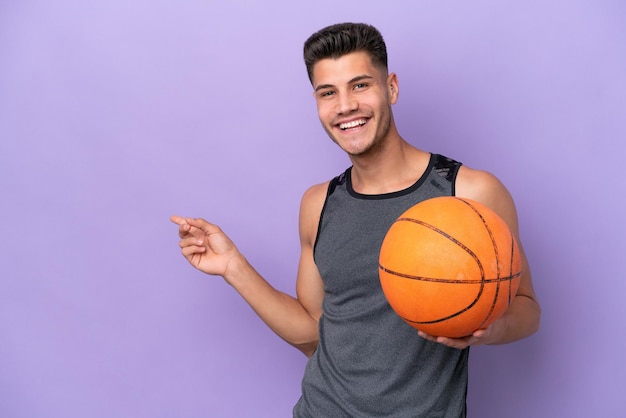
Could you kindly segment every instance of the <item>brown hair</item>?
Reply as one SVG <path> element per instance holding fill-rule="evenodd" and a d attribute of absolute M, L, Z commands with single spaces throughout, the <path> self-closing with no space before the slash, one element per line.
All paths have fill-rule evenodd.
<path fill-rule="evenodd" d="M 366 52 L 370 57 L 373 64 L 382 68 L 387 72 L 387 56 L 386 45 L 380 32 L 374 27 L 370 25 L 362 23 L 342 23 L 329 26 L 320 30 L 309 37 L 304 44 L 304 59 L 309 79 L 312 83 L 314 65 L 320 60 L 329 58 L 334 59 L 353 52 L 362 51 Z"/>

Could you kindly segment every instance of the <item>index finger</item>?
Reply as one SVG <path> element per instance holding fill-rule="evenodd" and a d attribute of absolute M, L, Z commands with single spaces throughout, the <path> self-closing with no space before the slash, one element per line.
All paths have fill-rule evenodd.
<path fill-rule="evenodd" d="M 179 236 L 180 238 L 184 238 L 187 236 L 191 229 L 191 227 L 187 221 L 187 218 L 180 217 L 180 216 L 175 215 L 170 217 L 171 221 L 179 226 L 178 230 Z"/>
<path fill-rule="evenodd" d="M 186 219 L 177 215 L 173 215 L 170 217 L 170 221 L 180 226 L 180 225 L 188 223 L 184 220 Z"/>

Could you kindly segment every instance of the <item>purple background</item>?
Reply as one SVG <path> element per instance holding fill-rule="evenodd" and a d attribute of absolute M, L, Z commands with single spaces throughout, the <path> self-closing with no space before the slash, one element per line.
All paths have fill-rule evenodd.
<path fill-rule="evenodd" d="M 0 11 L 0 416 L 10 418 L 99 417 L 287 417 L 298 397 L 305 357 L 271 333 L 224 280 L 197 273 L 178 252 L 176 227 L 167 220 L 171 214 L 203 216 L 223 226 L 261 273 L 280 289 L 293 294 L 298 253 L 297 216 L 300 197 L 309 185 L 326 180 L 344 170 L 349 161 L 322 132 L 301 57 L 302 42 L 317 28 L 341 21 L 367 21 L 379 27 L 388 42 L 391 70 L 398 74 L 402 96 L 394 111 L 401 134 L 417 146 L 493 172 L 505 182 L 517 201 L 524 242 L 543 309 L 542 329 L 534 337 L 512 345 L 472 349 L 469 403 L 470 417 L 622 417 L 626 367 L 624 240 L 625 183 L 622 169 L 626 135 L 626 3 L 619 0 L 378 2 L 373 1 L 259 2 L 147 1 L 3 0 Z"/>

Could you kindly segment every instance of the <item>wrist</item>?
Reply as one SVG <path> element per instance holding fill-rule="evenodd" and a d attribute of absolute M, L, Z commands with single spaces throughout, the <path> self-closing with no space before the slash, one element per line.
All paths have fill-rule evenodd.
<path fill-rule="evenodd" d="M 227 283 L 234 287 L 238 287 L 241 282 L 242 278 L 246 276 L 246 271 L 251 269 L 251 266 L 248 261 L 241 253 L 237 252 L 229 260 L 224 271 L 223 277 Z"/>

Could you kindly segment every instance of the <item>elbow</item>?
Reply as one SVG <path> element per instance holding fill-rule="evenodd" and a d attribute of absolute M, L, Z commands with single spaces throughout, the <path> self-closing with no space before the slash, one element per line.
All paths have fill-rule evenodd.
<path fill-rule="evenodd" d="M 535 299 L 535 304 L 534 317 L 532 322 L 531 331 L 529 335 L 532 335 L 538 332 L 540 328 L 541 318 L 541 307 L 537 301 Z"/>
<path fill-rule="evenodd" d="M 313 354 L 317 348 L 318 344 L 318 340 L 313 341 L 304 343 L 292 343 L 292 347 L 293 346 L 303 353 L 307 358 L 310 358 Z"/>
<path fill-rule="evenodd" d="M 540 328 L 542 310 L 540 305 L 538 301 L 534 295 L 523 296 L 520 300 L 522 303 L 522 315 L 524 326 L 525 332 L 522 338 L 528 337 L 538 332 Z"/>
<path fill-rule="evenodd" d="M 533 297 L 528 299 L 532 302 L 526 305 L 527 307 L 524 315 L 525 319 L 522 323 L 524 324 L 522 328 L 523 332 L 520 338 L 525 338 L 533 335 L 538 332 L 540 328 L 541 318 L 541 308 L 538 302 Z"/>

